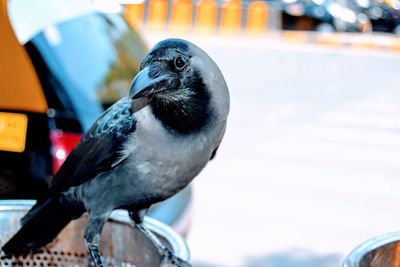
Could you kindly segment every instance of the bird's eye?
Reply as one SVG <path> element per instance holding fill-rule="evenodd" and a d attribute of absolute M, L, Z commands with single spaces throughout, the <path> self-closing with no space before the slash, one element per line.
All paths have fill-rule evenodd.
<path fill-rule="evenodd" d="M 183 69 L 186 65 L 186 64 L 185 60 L 180 57 L 177 57 L 176 59 L 175 57 L 174 64 L 177 69 Z"/>

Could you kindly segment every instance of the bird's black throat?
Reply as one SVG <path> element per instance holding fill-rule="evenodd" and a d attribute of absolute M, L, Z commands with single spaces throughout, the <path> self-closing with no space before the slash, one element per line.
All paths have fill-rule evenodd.
<path fill-rule="evenodd" d="M 183 101 L 166 101 L 161 96 L 154 95 L 150 103 L 153 112 L 156 118 L 159 119 L 168 130 L 174 133 L 183 134 L 189 134 L 197 132 L 207 125 L 211 119 L 212 113 L 210 102 L 211 97 L 199 73 L 194 72 L 185 90 L 191 90 L 191 97 L 186 99 Z M 180 91 L 184 89 L 176 89 Z"/>

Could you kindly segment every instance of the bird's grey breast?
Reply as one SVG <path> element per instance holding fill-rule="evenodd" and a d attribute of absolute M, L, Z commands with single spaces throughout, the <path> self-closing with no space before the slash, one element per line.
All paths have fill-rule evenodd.
<path fill-rule="evenodd" d="M 131 135 L 122 152 L 122 155 L 127 158 L 125 165 L 130 168 L 135 180 L 138 181 L 154 194 L 164 197 L 168 197 L 186 186 L 202 169 L 207 163 L 224 130 L 224 125 L 203 131 L 190 135 L 176 135 L 172 134 L 162 126 L 159 120 L 155 118 L 150 109 L 147 107 L 134 114 L 137 122 L 135 132 Z"/>

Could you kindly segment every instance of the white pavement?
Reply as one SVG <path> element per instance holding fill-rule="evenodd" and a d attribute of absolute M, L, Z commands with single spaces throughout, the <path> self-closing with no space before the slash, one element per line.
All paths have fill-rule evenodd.
<path fill-rule="evenodd" d="M 395 54 L 283 44 L 276 41 L 186 37 L 211 54 L 222 70 L 231 89 L 232 107 L 226 137 L 217 156 L 195 180 L 194 189 L 193 225 L 188 240 L 192 255 L 194 267 L 228 266 L 265 267 L 338 267 L 348 252 L 361 242 L 374 236 L 400 230 L 400 56 Z M 147 36 L 151 45 L 167 36 Z"/>

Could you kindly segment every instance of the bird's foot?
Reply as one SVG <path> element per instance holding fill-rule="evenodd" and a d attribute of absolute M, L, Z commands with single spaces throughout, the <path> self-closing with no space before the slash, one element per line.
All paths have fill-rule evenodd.
<path fill-rule="evenodd" d="M 95 267 L 103 267 L 103 265 L 100 254 L 99 253 L 99 245 L 94 243 L 91 243 L 87 242 L 87 246 L 92 259 L 94 263 Z"/>
<path fill-rule="evenodd" d="M 135 224 L 136 228 L 146 236 L 152 243 L 157 249 L 162 259 L 160 267 L 191 267 L 190 263 L 185 261 L 174 255 L 172 251 L 163 244 L 162 243 L 153 233 L 142 224 Z"/>
<path fill-rule="evenodd" d="M 188 262 L 181 259 L 172 253 L 168 248 L 164 247 L 162 255 L 161 254 L 162 259 L 160 267 L 191 267 L 191 264 Z"/>
<path fill-rule="evenodd" d="M 164 251 L 167 250 L 167 249 L 163 243 L 148 229 L 142 224 L 135 224 L 135 227 L 143 234 L 147 237 L 156 248 L 160 254 L 161 255 L 163 255 Z"/>

